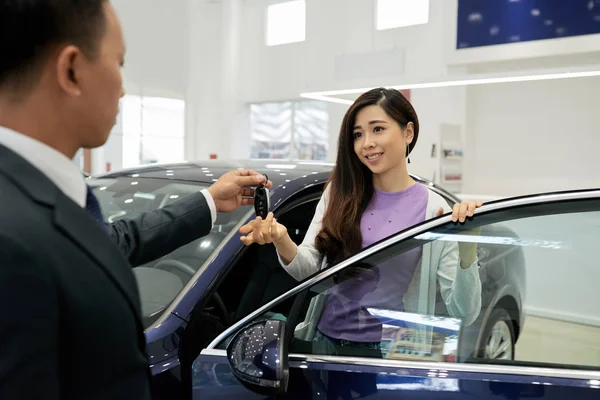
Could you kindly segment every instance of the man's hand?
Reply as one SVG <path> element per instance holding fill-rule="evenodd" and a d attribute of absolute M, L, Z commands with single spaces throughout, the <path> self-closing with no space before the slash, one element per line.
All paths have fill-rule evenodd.
<path fill-rule="evenodd" d="M 243 205 L 253 205 L 254 188 L 264 183 L 267 188 L 272 188 L 272 181 L 266 181 L 265 176 L 251 170 L 234 170 L 226 173 L 219 178 L 208 190 L 212 197 L 216 206 L 217 212 L 231 212 Z"/>

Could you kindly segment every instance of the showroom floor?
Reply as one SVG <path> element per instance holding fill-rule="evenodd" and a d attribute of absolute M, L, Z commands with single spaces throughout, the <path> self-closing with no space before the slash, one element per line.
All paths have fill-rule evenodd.
<path fill-rule="evenodd" d="M 525 326 L 522 334 L 518 341 L 516 348 L 516 359 L 524 361 L 544 362 L 577 365 L 586 365 L 600 367 L 600 327 L 590 326 L 542 318 L 527 316 Z"/>

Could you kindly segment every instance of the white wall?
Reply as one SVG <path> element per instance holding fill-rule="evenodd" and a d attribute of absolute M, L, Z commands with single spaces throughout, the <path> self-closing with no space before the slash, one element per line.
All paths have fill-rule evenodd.
<path fill-rule="evenodd" d="M 440 142 L 440 128 L 442 124 L 452 124 L 460 127 L 464 143 L 465 137 L 465 114 L 466 88 L 462 87 L 423 89 L 411 91 L 411 101 L 419 117 L 421 127 L 418 142 L 411 156 L 411 163 L 408 171 L 439 182 L 440 178 L 439 162 L 441 149 Z M 437 145 L 436 157 L 431 159 L 431 151 L 433 143 Z"/>
<path fill-rule="evenodd" d="M 129 94 L 183 98 L 187 85 L 189 26 L 188 21 L 188 1 L 156 0 L 111 0 L 122 23 L 127 49 L 124 73 L 126 90 Z"/>
<path fill-rule="evenodd" d="M 244 9 L 242 49 L 244 96 L 246 101 L 267 101 L 295 98 L 302 92 L 314 90 L 356 87 L 371 87 L 385 83 L 398 82 L 405 79 L 420 79 L 430 76 L 439 76 L 444 69 L 442 64 L 443 28 L 443 0 L 431 0 L 430 24 L 376 32 L 374 28 L 374 0 L 307 0 L 307 36 L 304 42 L 272 47 L 265 46 L 265 26 L 267 6 L 275 0 L 244 1 Z M 385 63 L 390 59 L 404 61 L 391 65 Z"/>
<path fill-rule="evenodd" d="M 538 82 L 476 86 L 468 88 L 468 113 L 467 149 L 469 158 L 465 180 L 465 192 L 505 196 L 546 191 L 581 188 L 600 187 L 600 159 L 597 152 L 600 147 L 600 99 L 597 93 L 600 86 L 600 78 L 575 79 Z"/>

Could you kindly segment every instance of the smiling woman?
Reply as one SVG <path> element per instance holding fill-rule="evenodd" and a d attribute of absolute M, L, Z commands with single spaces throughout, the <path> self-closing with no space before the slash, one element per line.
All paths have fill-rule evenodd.
<path fill-rule="evenodd" d="M 398 90 L 377 88 L 361 95 L 346 113 L 340 130 L 336 164 L 302 244 L 298 246 L 291 240 L 286 227 L 275 220 L 271 214 L 263 221 L 260 217 L 241 228 L 242 240 L 246 245 L 274 243 L 282 266 L 291 276 L 300 281 L 324 268 L 329 268 L 381 240 L 450 210 L 445 200 L 428 187 L 417 182 L 408 174 L 406 161 L 417 140 L 419 132 L 418 116 L 409 101 Z M 432 264 L 432 285 L 440 285 L 442 299 L 452 317 L 463 318 L 469 325 L 478 316 L 481 303 L 481 285 L 477 265 L 477 243 L 452 244 L 440 251 L 427 251 L 419 246 L 401 255 L 385 268 L 377 268 L 367 275 L 361 270 L 348 279 L 340 298 L 328 297 L 323 307 L 323 312 L 317 323 L 316 341 L 344 341 L 348 346 L 362 348 L 379 348 L 375 340 L 381 329 L 381 322 L 365 317 L 365 311 L 359 302 L 377 287 L 381 289 L 368 305 L 414 312 L 420 296 L 428 297 L 421 290 L 418 277 L 424 264 Z M 465 222 L 481 204 L 476 202 L 454 205 L 453 221 Z M 428 308 L 434 303 L 434 299 L 429 299 Z"/>
<path fill-rule="evenodd" d="M 374 188 L 384 193 L 401 192 L 416 184 L 408 174 L 405 160 L 416 145 L 419 133 L 419 121 L 416 111 L 407 99 L 398 90 L 378 88 L 361 95 L 348 111 L 342 123 L 338 144 L 338 157 L 331 181 L 330 200 L 341 207 L 328 208 L 323 217 L 323 227 L 317 238 L 316 245 L 320 252 L 328 255 L 330 263 L 335 263 L 359 251 L 364 245 L 362 238 L 360 222 L 367 207 L 375 194 Z M 426 194 L 428 191 L 416 190 Z"/>

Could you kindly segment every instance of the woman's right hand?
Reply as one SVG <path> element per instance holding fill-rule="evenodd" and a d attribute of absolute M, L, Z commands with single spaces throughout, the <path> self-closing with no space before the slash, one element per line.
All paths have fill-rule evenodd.
<path fill-rule="evenodd" d="M 287 228 L 283 225 L 277 222 L 272 212 L 270 212 L 265 220 L 259 217 L 240 228 L 240 232 L 243 236 L 239 239 L 247 246 L 256 243 L 262 245 L 269 243 L 277 243 L 283 240 L 287 235 Z"/>

